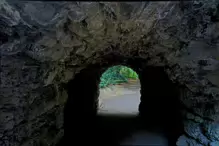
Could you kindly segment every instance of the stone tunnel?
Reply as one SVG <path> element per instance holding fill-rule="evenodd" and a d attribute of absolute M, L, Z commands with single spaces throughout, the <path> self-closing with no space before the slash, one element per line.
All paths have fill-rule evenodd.
<path fill-rule="evenodd" d="M 168 129 L 170 135 L 174 136 L 174 143 L 178 146 L 183 143 L 183 146 L 219 146 L 219 140 L 219 41 L 219 2 L 214 0 L 206 0 L 182 2 L 65 2 L 23 2 L 17 2 L 1 0 L 0 5 L 0 39 L 1 59 L 0 118 L 0 146 L 55 146 L 63 140 L 67 142 L 76 141 L 84 136 L 95 138 L 95 127 L 97 108 L 99 90 L 98 86 L 101 74 L 109 67 L 116 65 L 123 65 L 131 67 L 139 74 L 141 85 L 141 102 L 139 106 L 139 113 L 142 118 L 153 123 L 162 120 Z M 81 141 L 86 143 L 85 139 Z"/>
<path fill-rule="evenodd" d="M 161 124 L 165 127 L 172 139 L 175 139 L 175 144 L 178 137 L 182 134 L 183 128 L 181 120 L 181 109 L 182 111 L 180 100 L 180 86 L 171 82 L 168 77 L 164 71 L 164 67 L 145 66 L 145 61 L 141 59 L 125 58 L 121 56 L 111 55 L 105 58 L 114 59 L 106 62 L 113 62 L 113 65 L 122 64 L 130 67 L 134 69 L 139 75 L 141 83 L 141 101 L 139 107 L 139 111 L 141 119 L 145 119 L 144 124 L 147 124 L 155 126 L 154 123 Z M 84 139 L 84 132 L 91 128 L 95 128 L 89 131 L 97 131 L 99 127 L 92 124 L 93 123 L 98 122 L 96 117 L 97 113 L 98 105 L 99 87 L 100 77 L 107 68 L 112 65 L 106 64 L 102 64 L 101 66 L 97 66 L 93 65 L 88 67 L 75 76 L 73 80 L 70 80 L 66 87 L 68 91 L 68 99 L 66 104 L 64 114 L 65 112 L 65 121 L 64 125 L 66 138 L 66 145 L 72 141 L 72 131 L 76 131 L 76 127 L 80 126 L 81 128 L 75 133 L 79 134 L 80 130 Z M 83 121 L 87 121 L 87 120 L 91 122 L 91 125 L 85 126 Z M 71 123 L 78 123 L 76 125 Z M 91 137 L 92 133 L 88 136 Z M 96 135 L 92 138 L 95 139 Z M 98 132 L 102 134 L 104 132 Z M 78 121 L 76 122 L 75 117 Z"/>

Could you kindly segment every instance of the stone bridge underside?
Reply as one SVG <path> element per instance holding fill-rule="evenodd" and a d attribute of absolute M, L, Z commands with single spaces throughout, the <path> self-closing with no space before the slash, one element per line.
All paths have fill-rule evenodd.
<path fill-rule="evenodd" d="M 0 0 L 0 29 L 1 70 L 0 119 L 0 146 L 55 146 L 67 132 L 69 123 L 76 121 L 66 117 L 71 116 L 75 119 L 83 118 L 85 122 L 92 122 L 83 117 L 96 114 L 96 103 L 98 95 L 98 84 L 101 73 L 109 66 L 120 64 L 130 66 L 139 73 L 141 81 L 141 103 L 139 109 L 141 114 L 148 114 L 142 109 L 152 106 L 149 102 L 153 102 L 154 106 L 171 108 L 178 117 L 174 125 L 182 125 L 181 136 L 177 139 L 186 146 L 219 146 L 219 5 L 217 0 L 205 0 L 185 2 L 127 2 L 123 3 L 109 2 L 16 2 Z M 160 102 L 156 100 L 162 90 L 166 100 L 160 98 Z M 171 101 L 177 105 L 170 104 Z M 154 84 L 160 82 L 160 85 Z"/>

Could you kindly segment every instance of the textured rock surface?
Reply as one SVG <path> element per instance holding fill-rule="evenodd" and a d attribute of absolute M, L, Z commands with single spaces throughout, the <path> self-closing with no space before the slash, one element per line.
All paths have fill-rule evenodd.
<path fill-rule="evenodd" d="M 126 3 L 108 2 L 104 3 L 88 2 L 16 2 L 0 0 L 0 39 L 1 61 L 0 128 L 0 146 L 13 146 L 54 145 L 63 135 L 63 108 L 67 98 L 67 92 L 63 85 L 73 78 L 76 73 L 92 64 L 96 65 L 121 63 L 121 60 L 110 59 L 109 55 L 114 55 L 125 58 L 140 58 L 144 60 L 145 66 L 164 66 L 167 73 L 171 81 L 182 87 L 180 99 L 185 108 L 185 111 L 206 121 L 211 121 L 213 124 L 219 121 L 219 51 L 219 6 L 217 0 L 208 0 L 194 1 L 182 3 L 176 2 L 138 2 Z M 209 126 L 205 132 L 201 131 L 202 121 L 195 124 L 188 124 L 190 130 L 185 130 L 189 137 L 199 142 L 199 136 L 203 136 L 207 139 L 199 144 L 205 145 L 219 138 L 215 135 L 216 131 L 212 133 Z M 196 135 L 191 131 L 196 128 Z"/>
<path fill-rule="evenodd" d="M 210 146 L 215 146 L 219 145 L 219 142 L 214 142 L 210 143 Z"/>

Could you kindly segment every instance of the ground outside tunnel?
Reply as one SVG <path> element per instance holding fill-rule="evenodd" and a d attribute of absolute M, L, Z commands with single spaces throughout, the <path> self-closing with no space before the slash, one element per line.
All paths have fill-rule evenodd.
<path fill-rule="evenodd" d="M 99 82 L 100 73 L 98 69 L 88 69 L 83 71 L 69 83 L 69 100 L 66 106 L 65 113 L 65 121 L 64 125 L 65 131 L 64 143 L 74 145 L 74 143 L 86 144 L 105 145 L 145 145 L 145 137 L 147 137 L 147 145 L 159 144 L 165 146 L 172 146 L 176 145 L 177 138 L 182 134 L 182 129 L 180 113 L 180 106 L 178 100 L 178 94 L 177 89 L 173 83 L 169 80 L 164 71 L 163 68 L 149 67 L 139 73 L 139 75 L 141 86 L 140 94 L 141 94 L 139 106 L 139 114 L 134 115 L 120 114 L 115 115 L 115 114 L 97 114 L 98 105 L 97 107 L 99 92 L 98 84 Z M 132 141 L 133 135 L 137 136 L 137 141 Z M 70 90 L 74 88 L 76 90 Z"/>

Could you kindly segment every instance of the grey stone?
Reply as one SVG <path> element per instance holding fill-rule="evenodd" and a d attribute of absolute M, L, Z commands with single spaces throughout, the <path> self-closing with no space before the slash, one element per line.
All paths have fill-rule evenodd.
<path fill-rule="evenodd" d="M 219 145 L 219 141 L 214 141 L 216 142 L 212 142 L 211 141 L 210 146 L 218 146 Z"/>
<path fill-rule="evenodd" d="M 136 2 L 132 3 L 126 2 L 122 3 L 106 2 L 30 2 L 25 1 L 21 2 L 0 0 L 0 48 L 1 68 L 0 72 L 1 76 L 0 97 L 0 133 L 4 133 L 4 139 L 0 138 L 0 146 L 15 146 L 26 145 L 31 146 L 38 145 L 42 146 L 47 145 L 54 146 L 63 134 L 63 108 L 66 106 L 68 90 L 64 87 L 78 74 L 89 66 L 93 66 L 107 67 L 117 64 L 130 65 L 127 60 L 132 59 L 143 60 L 136 68 L 145 66 L 162 67 L 172 83 L 176 83 L 179 87 L 180 101 L 185 109 L 191 111 L 191 115 L 183 118 L 186 120 L 194 120 L 197 124 L 186 124 L 184 130 L 191 138 L 187 138 L 189 142 L 195 144 L 196 141 L 205 145 L 209 144 L 209 139 L 218 140 L 217 126 L 211 126 L 207 127 L 206 137 L 202 132 L 200 123 L 203 123 L 203 119 L 214 122 L 218 122 L 219 116 L 219 88 L 218 77 L 219 63 L 218 48 L 219 44 L 218 1 L 212 0 L 208 0 L 193 1 L 184 3 L 176 2 Z M 55 131 L 51 133 L 49 127 L 55 127 Z M 100 74 L 100 71 L 94 74 Z"/>
<path fill-rule="evenodd" d="M 184 123 L 184 127 L 185 125 L 184 129 L 187 134 L 192 137 L 198 142 L 201 144 L 206 145 L 208 145 L 209 141 L 210 142 L 209 138 L 208 140 L 206 136 L 205 138 L 205 135 L 202 133 L 201 126 L 199 123 L 195 123 L 191 121 L 187 121 L 185 122 Z"/>
<path fill-rule="evenodd" d="M 186 137 L 188 136 L 183 135 L 179 137 L 176 144 L 178 146 L 204 146 L 204 145 L 199 143 L 193 139 Z"/>
<path fill-rule="evenodd" d="M 194 120 L 194 121 L 199 123 L 203 123 L 205 121 L 200 117 L 195 115 L 189 112 L 187 112 L 186 117 L 186 118 L 190 120 Z"/>
<path fill-rule="evenodd" d="M 187 137 L 183 135 L 184 136 L 180 136 L 177 141 L 176 145 L 179 146 L 188 146 L 187 138 L 188 139 Z"/>
<path fill-rule="evenodd" d="M 209 124 L 204 124 L 205 134 L 207 137 L 213 141 L 219 141 L 219 124 L 215 123 L 207 123 Z"/>

